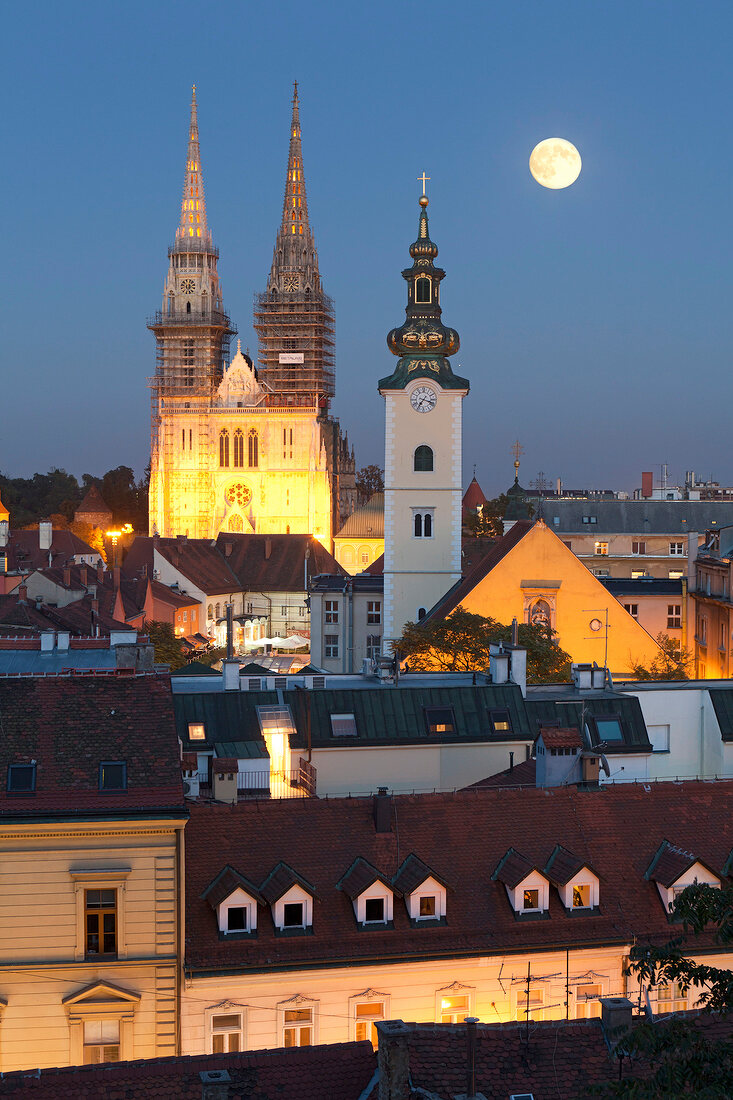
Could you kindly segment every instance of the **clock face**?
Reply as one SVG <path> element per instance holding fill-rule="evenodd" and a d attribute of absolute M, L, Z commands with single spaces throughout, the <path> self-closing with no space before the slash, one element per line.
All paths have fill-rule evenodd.
<path fill-rule="evenodd" d="M 299 289 L 299 277 L 296 275 L 292 275 L 286 277 L 284 281 L 284 287 L 286 291 L 293 291 Z"/>
<path fill-rule="evenodd" d="M 413 390 L 410 397 L 410 401 L 412 408 L 421 413 L 426 413 L 431 411 L 435 408 L 437 401 L 437 394 L 430 386 L 422 385 Z"/>
<path fill-rule="evenodd" d="M 195 283 L 194 279 L 188 278 L 184 278 L 181 282 L 180 286 L 182 293 L 193 293 L 195 289 Z"/>

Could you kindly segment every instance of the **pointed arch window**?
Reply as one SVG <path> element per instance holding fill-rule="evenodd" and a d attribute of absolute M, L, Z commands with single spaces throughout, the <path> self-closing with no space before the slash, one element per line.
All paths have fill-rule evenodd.
<path fill-rule="evenodd" d="M 252 428 L 248 434 L 248 466 L 251 468 L 257 468 L 259 464 L 259 446 L 258 433 L 256 429 Z"/>
<path fill-rule="evenodd" d="M 242 467 L 244 464 L 244 436 L 241 429 L 236 429 L 233 438 L 233 463 L 234 467 Z"/>
<path fill-rule="evenodd" d="M 429 304 L 431 301 L 431 280 L 426 277 L 421 277 L 416 280 L 415 289 L 417 303 Z"/>
<path fill-rule="evenodd" d="M 221 468 L 229 467 L 229 433 L 226 429 L 222 429 L 220 433 L 219 442 L 219 464 Z"/>
<path fill-rule="evenodd" d="M 414 471 L 419 472 L 432 472 L 434 468 L 434 457 L 432 448 L 427 445 L 420 445 L 415 449 L 414 456 Z"/>

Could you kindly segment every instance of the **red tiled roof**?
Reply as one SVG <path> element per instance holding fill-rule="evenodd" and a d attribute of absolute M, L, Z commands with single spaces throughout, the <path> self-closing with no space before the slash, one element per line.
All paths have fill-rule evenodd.
<path fill-rule="evenodd" d="M 538 869 L 533 863 L 511 847 L 502 858 L 491 877 L 503 883 L 511 889 L 516 888 L 529 874 Z"/>
<path fill-rule="evenodd" d="M 363 572 L 372 575 L 382 575 L 384 571 L 384 554 L 382 554 L 371 563 Z"/>
<path fill-rule="evenodd" d="M 532 527 L 535 521 L 517 521 L 503 537 L 498 540 L 492 548 L 461 581 L 457 582 L 435 606 L 423 621 L 446 618 L 459 605 L 503 558 L 516 546 Z"/>
<path fill-rule="evenodd" d="M 555 727 L 546 728 L 542 727 L 538 736 L 541 736 L 544 744 L 546 748 L 560 749 L 563 748 L 572 748 L 583 749 L 583 744 L 579 731 L 576 727 L 554 728 Z"/>
<path fill-rule="evenodd" d="M 208 904 L 214 910 L 236 890 L 241 889 L 257 902 L 263 904 L 263 898 L 256 886 L 246 878 L 235 871 L 231 866 L 227 865 L 215 878 L 203 892 L 201 896 Z"/>
<path fill-rule="evenodd" d="M 353 901 L 365 890 L 376 881 L 380 881 L 391 890 L 391 885 L 387 876 L 378 870 L 363 858 L 357 857 L 338 883 L 338 887 Z"/>
<path fill-rule="evenodd" d="M 733 845 L 729 825 L 733 808 L 733 780 L 694 782 L 607 786 L 594 791 L 574 788 L 472 789 L 449 794 L 394 796 L 398 832 L 376 833 L 371 798 L 258 801 L 231 806 L 192 804 L 186 831 L 186 961 L 194 969 L 225 969 L 314 965 L 356 958 L 386 962 L 409 953 L 450 957 L 457 950 L 487 955 L 516 950 L 533 951 L 557 943 L 624 944 L 634 937 L 669 938 L 669 924 L 656 885 L 643 877 L 663 838 L 672 838 L 680 848 L 693 851 L 720 875 Z M 276 937 L 271 921 L 260 921 L 257 940 L 242 944 L 219 939 L 215 917 L 200 895 L 212 880 L 212 852 L 220 868 L 228 864 L 254 883 L 262 883 L 285 853 L 289 865 L 315 888 L 313 931 L 304 954 L 303 939 Z M 451 887 L 445 927 L 412 928 L 404 902 L 394 902 L 394 929 L 358 931 L 350 896 L 338 888 L 339 878 L 361 859 L 390 883 L 411 851 Z M 601 881 L 599 912 L 568 916 L 555 889 L 550 889 L 549 920 L 517 923 L 502 884 L 490 878 L 509 847 L 521 852 L 532 867 L 544 868 L 558 843 L 595 871 Z"/>
<path fill-rule="evenodd" d="M 145 567 L 148 576 L 152 578 L 155 549 L 185 578 L 208 595 L 212 595 L 237 592 L 241 590 L 241 585 L 214 543 L 207 539 L 167 538 L 137 536 L 133 541 L 123 563 L 122 570 L 126 577 L 141 577 Z"/>
<path fill-rule="evenodd" d="M 313 886 L 295 872 L 287 863 L 280 862 L 273 870 L 263 883 L 260 891 L 268 904 L 272 905 L 277 901 L 294 885 L 298 885 L 309 894 L 314 895 Z"/>
<path fill-rule="evenodd" d="M 68 529 L 52 529 L 51 550 L 41 550 L 39 546 L 39 530 L 33 529 L 11 532 L 6 550 L 7 556 L 6 571 L 11 572 L 18 570 L 27 571 L 55 565 L 62 565 L 73 560 L 75 556 L 99 557 L 99 553 Z"/>
<path fill-rule="evenodd" d="M 412 852 L 404 862 L 393 879 L 394 886 L 403 896 L 412 892 L 428 878 L 432 877 L 446 888 L 448 884 L 426 864 Z"/>
<path fill-rule="evenodd" d="M 284 1100 L 288 1097 L 299 1100 L 358 1100 L 363 1097 L 376 1069 L 376 1056 L 370 1042 L 359 1042 L 231 1054 L 168 1058 L 3 1074 L 0 1092 L 3 1096 L 36 1098 L 40 1100 L 176 1100 L 202 1100 L 201 1072 L 227 1071 L 230 1077 L 229 1100 Z"/>
<path fill-rule="evenodd" d="M 544 868 L 544 873 L 551 882 L 556 885 L 566 885 L 579 871 L 588 866 L 584 861 L 558 844 Z"/>
<path fill-rule="evenodd" d="M 262 589 L 303 592 L 305 588 L 305 553 L 309 550 L 308 567 L 309 578 L 321 574 L 347 576 L 345 571 L 319 541 L 309 534 L 280 534 L 266 535 L 221 533 L 216 541 L 217 550 L 235 575 L 242 589 Z"/>
<path fill-rule="evenodd" d="M 656 882 L 669 889 L 680 877 L 696 863 L 702 861 L 692 853 L 671 845 L 668 841 L 664 840 L 660 846 L 651 863 L 645 877 Z M 712 873 L 719 874 L 719 871 Z"/>
<path fill-rule="evenodd" d="M 536 762 L 535 758 L 529 758 L 511 767 L 479 781 L 471 785 L 467 789 L 496 787 L 507 788 L 536 787 Z"/>
<path fill-rule="evenodd" d="M 109 515 L 110 519 L 112 518 L 112 512 L 104 500 L 99 489 L 93 482 L 89 489 L 75 511 L 75 517 L 86 514 L 98 515 L 103 513 Z"/>
<path fill-rule="evenodd" d="M 3 721 L 0 742 L 0 816 L 32 816 L 47 814 L 99 813 L 184 807 L 182 780 L 169 677 L 132 675 L 128 677 L 34 677 L 0 680 L 0 712 Z M 4 776 L 10 763 L 27 763 L 36 760 L 36 789 L 33 795 L 20 796 L 7 793 Z M 127 791 L 99 791 L 99 766 L 103 761 L 127 762 Z"/>

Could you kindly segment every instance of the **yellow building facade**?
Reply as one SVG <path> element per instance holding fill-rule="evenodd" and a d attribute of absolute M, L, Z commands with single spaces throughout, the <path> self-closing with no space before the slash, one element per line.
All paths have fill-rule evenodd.
<path fill-rule="evenodd" d="M 660 651 L 658 644 L 542 520 L 534 522 L 524 521 L 517 522 L 488 555 L 434 610 L 433 614 L 444 616 L 460 604 L 469 612 L 492 618 L 506 624 L 514 620 L 547 625 L 554 632 L 558 644 L 578 663 L 596 662 L 600 667 L 608 667 L 614 676 L 628 678 L 632 664 L 638 662 L 648 667 Z"/>

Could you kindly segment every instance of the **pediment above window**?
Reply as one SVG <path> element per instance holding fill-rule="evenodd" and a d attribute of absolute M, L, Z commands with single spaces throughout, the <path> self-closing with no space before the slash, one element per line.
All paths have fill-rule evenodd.
<path fill-rule="evenodd" d="M 140 995 L 106 982 L 95 982 L 85 987 L 76 993 L 63 998 L 62 1003 L 72 1020 L 76 1018 L 111 1016 L 117 1017 L 133 1015 L 141 999 Z"/>

